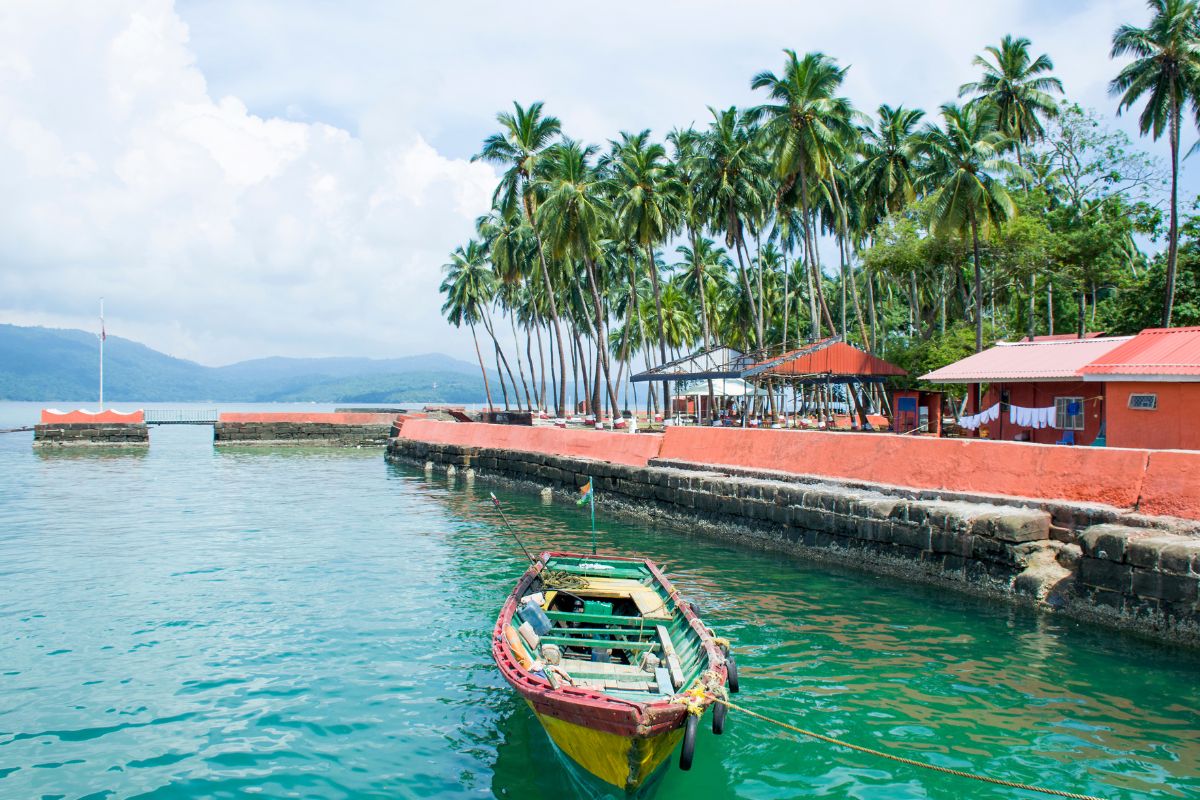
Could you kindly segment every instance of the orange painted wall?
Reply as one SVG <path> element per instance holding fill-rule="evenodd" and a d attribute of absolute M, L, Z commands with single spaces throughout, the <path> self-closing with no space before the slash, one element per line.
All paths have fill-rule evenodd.
<path fill-rule="evenodd" d="M 909 487 L 1039 498 L 1053 498 L 1104 503 L 1127 508 L 1136 505 L 1148 455 L 1146 451 L 1033 445 L 1021 443 L 891 435 L 762 430 L 667 428 L 661 452 L 661 458 L 868 481 Z"/>
<path fill-rule="evenodd" d="M 107 410 L 97 413 L 93 413 L 80 410 L 68 412 L 57 412 L 47 409 L 42 409 L 40 418 L 41 424 L 66 423 L 120 423 L 137 424 L 144 423 L 144 412 L 140 410 L 125 413 L 112 410 Z"/>
<path fill-rule="evenodd" d="M 1200 452 L 1030 445 L 1023 443 L 874 434 L 688 427 L 669 427 L 663 435 L 614 433 L 552 428 L 458 423 L 409 418 L 404 422 L 402 438 L 417 441 L 572 456 L 642 467 L 655 458 L 872 482 L 913 488 L 1099 503 L 1155 514 L 1200 519 Z"/>
<path fill-rule="evenodd" d="M 256 423 L 288 422 L 295 423 L 315 423 L 357 425 L 390 425 L 397 416 L 397 413 L 363 413 L 299 412 L 259 413 L 224 412 L 219 415 L 220 422 L 243 423 L 247 422 Z"/>
<path fill-rule="evenodd" d="M 1139 510 L 1146 514 L 1176 516 L 1200 520 L 1200 451 L 1149 451 L 1149 460 L 1144 480 Z"/>
<path fill-rule="evenodd" d="M 1000 401 L 1002 391 L 1009 392 L 1009 402 L 1014 405 L 1032 408 L 1055 406 L 1055 397 L 1085 397 L 1085 430 L 1075 432 L 1075 442 L 1079 445 L 1090 445 L 1099 434 L 1104 412 L 1104 384 L 1078 381 L 1062 382 L 1008 383 L 991 385 L 983 397 L 981 407 L 985 409 Z M 1012 425 L 1005 409 L 998 420 L 987 425 L 989 438 L 998 440 L 1013 441 L 1018 434 L 1027 432 L 1031 435 L 1026 441 L 1043 444 L 1054 444 L 1062 439 L 1064 431 L 1053 427 L 1034 429 Z M 1115 444 L 1109 439 L 1110 446 Z"/>
<path fill-rule="evenodd" d="M 402 428 L 403 438 L 418 441 L 474 447 L 493 448 L 587 458 L 634 466 L 645 466 L 651 458 L 658 457 L 663 436 L 652 434 L 636 434 L 538 427 L 446 422 L 426 419 L 407 419 Z"/>
<path fill-rule="evenodd" d="M 1160 449 L 1200 450 L 1200 382 L 1108 382 L 1107 435 L 1108 446 Z M 1129 396 L 1134 393 L 1150 393 L 1158 395 L 1158 408 L 1152 411 L 1129 409 Z M 1200 482 L 1200 474 L 1195 479 Z"/>

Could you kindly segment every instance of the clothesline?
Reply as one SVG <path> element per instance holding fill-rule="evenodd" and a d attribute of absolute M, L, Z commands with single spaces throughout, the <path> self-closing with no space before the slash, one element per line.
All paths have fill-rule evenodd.
<path fill-rule="evenodd" d="M 999 418 L 1003 405 L 1008 407 L 1010 424 L 1033 429 L 1040 429 L 1048 427 L 1058 427 L 1056 406 L 1029 408 L 1006 403 L 997 402 L 980 413 L 958 417 L 958 425 L 967 430 L 974 430 Z M 1082 401 L 1073 401 L 1065 409 L 1069 417 L 1082 413 Z"/>

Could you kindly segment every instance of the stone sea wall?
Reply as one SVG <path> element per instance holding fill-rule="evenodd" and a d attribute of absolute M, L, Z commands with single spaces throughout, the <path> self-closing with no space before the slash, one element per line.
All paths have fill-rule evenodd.
<path fill-rule="evenodd" d="M 386 444 L 392 424 L 344 424 L 329 422 L 296 422 L 284 421 L 262 422 L 232 422 L 220 421 L 214 425 L 214 445 L 309 446 L 334 446 L 343 447 L 374 446 L 378 447 Z"/>
<path fill-rule="evenodd" d="M 66 423 L 55 422 L 34 425 L 34 447 L 136 446 L 149 446 L 149 434 L 147 425 L 143 424 L 92 422 Z"/>
<path fill-rule="evenodd" d="M 600 504 L 616 511 L 663 519 L 688 529 L 738 540 L 749 545 L 793 552 L 992 595 L 1181 642 L 1200 645 L 1200 609 L 1196 590 L 1200 581 L 1200 531 L 1188 520 L 1148 517 L 1114 507 L 1072 500 L 1047 501 L 986 497 L 924 489 L 883 486 L 689 462 L 633 458 L 642 437 L 629 435 L 623 464 L 580 455 L 428 440 L 428 435 L 409 439 L 407 427 L 388 443 L 386 458 L 439 470 L 573 491 L 590 477 L 595 480 Z M 459 429 L 482 426 L 449 426 L 460 440 L 479 436 Z"/>

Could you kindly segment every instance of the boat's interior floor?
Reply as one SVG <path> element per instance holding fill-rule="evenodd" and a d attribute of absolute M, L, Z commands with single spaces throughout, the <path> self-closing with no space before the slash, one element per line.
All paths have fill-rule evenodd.
<path fill-rule="evenodd" d="M 684 678 L 675 649 L 684 642 L 672 642 L 667 626 L 675 619 L 664 592 L 660 592 L 648 575 L 640 580 L 630 577 L 599 577 L 588 575 L 585 588 L 548 588 L 524 597 L 511 624 L 531 659 L 550 666 L 556 678 L 577 686 L 622 698 L 645 701 L 675 694 L 683 688 Z"/>

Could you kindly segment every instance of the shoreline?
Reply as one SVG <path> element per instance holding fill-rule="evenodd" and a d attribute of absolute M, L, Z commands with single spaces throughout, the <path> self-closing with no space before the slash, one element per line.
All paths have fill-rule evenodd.
<path fill-rule="evenodd" d="M 649 460 L 640 466 L 571 455 L 414 440 L 405 437 L 403 429 L 389 441 L 384 459 L 455 476 L 506 482 L 536 490 L 571 494 L 591 477 L 605 510 L 753 548 L 864 569 L 873 574 L 926 583 L 1125 631 L 1148 639 L 1200 649 L 1200 615 L 1196 595 L 1200 565 L 1200 536 L 1178 531 L 1190 521 L 1148 517 L 1101 505 L 1061 500 L 1052 502 L 975 496 L 951 499 L 934 492 L 799 475 L 771 476 L 717 465 L 671 464 Z"/>

